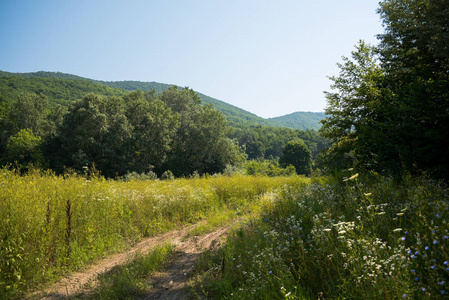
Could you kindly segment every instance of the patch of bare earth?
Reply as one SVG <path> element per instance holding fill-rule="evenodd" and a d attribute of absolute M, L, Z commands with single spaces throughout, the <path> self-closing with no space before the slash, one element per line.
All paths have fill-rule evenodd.
<path fill-rule="evenodd" d="M 175 254 L 171 262 L 164 270 L 153 275 L 150 281 L 150 293 L 143 299 L 188 299 L 191 297 L 187 282 L 196 260 L 203 251 L 210 249 L 219 243 L 222 238 L 228 232 L 228 227 L 224 227 L 209 233 L 203 235 L 186 238 L 187 234 L 196 227 L 193 225 L 185 228 L 143 240 L 127 252 L 116 254 L 104 259 L 82 272 L 72 274 L 56 283 L 44 291 L 32 294 L 29 298 L 36 299 L 57 300 L 68 299 L 83 292 L 88 292 L 95 287 L 98 275 L 108 272 L 114 267 L 119 265 L 123 265 L 131 259 L 138 253 L 146 254 L 157 245 L 169 242 L 175 245 Z"/>

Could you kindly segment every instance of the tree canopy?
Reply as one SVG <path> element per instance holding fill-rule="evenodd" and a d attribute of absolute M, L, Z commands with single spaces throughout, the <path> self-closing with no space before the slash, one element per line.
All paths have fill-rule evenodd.
<path fill-rule="evenodd" d="M 379 11 L 386 32 L 378 36 L 380 42 L 378 46 L 370 46 L 360 41 L 352 55 L 352 59 L 344 58 L 340 68 L 340 75 L 332 78 L 334 92 L 326 93 L 328 104 L 326 111 L 327 117 L 323 122 L 322 134 L 332 140 L 334 144 L 327 159 L 337 167 L 357 166 L 398 175 L 404 172 L 424 171 L 438 178 L 449 178 L 449 51 L 449 8 L 446 1 L 389 0 L 381 1 Z"/>

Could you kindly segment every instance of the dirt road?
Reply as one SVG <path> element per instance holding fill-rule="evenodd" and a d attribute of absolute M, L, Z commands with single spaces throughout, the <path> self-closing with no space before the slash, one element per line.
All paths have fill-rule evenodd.
<path fill-rule="evenodd" d="M 169 242 L 175 245 L 175 253 L 173 261 L 164 270 L 153 275 L 150 281 L 151 285 L 150 293 L 144 298 L 145 300 L 156 299 L 186 299 L 190 298 L 187 282 L 196 260 L 202 252 L 212 247 L 219 242 L 222 237 L 226 235 L 229 227 L 224 227 L 203 235 L 186 238 L 187 234 L 197 225 L 193 225 L 185 228 L 143 240 L 127 252 L 116 254 L 104 259 L 82 272 L 72 274 L 68 277 L 63 279 L 44 291 L 32 294 L 30 298 L 35 299 L 58 300 L 69 299 L 75 295 L 85 292 L 95 286 L 97 276 L 110 271 L 113 267 L 124 264 L 134 257 L 136 253 L 140 253 L 145 254 L 157 245 Z"/>

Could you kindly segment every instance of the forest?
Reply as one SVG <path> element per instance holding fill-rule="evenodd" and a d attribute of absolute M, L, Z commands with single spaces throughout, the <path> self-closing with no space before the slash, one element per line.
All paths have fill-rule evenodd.
<path fill-rule="evenodd" d="M 110 87 L 67 74 L 22 74 L 0 73 L 0 211 L 0 299 L 41 299 L 46 296 L 76 299 L 144 299 L 163 291 L 180 292 L 192 299 L 447 299 L 449 276 L 449 9 L 446 0 L 382 0 L 377 8 L 384 27 L 376 46 L 359 41 L 352 53 L 338 64 L 339 74 L 331 77 L 330 91 L 325 92 L 327 106 L 320 130 L 301 130 L 254 122 L 234 110 L 230 116 L 202 99 L 199 94 L 187 87 L 169 86 L 159 91 Z M 135 250 L 137 243 L 172 232 L 181 242 L 199 240 L 218 232 L 222 235 L 207 248 L 203 248 L 182 276 L 184 285 L 176 291 L 169 282 L 158 290 L 154 275 L 180 262 L 179 256 L 189 255 L 165 238 L 147 253 L 134 254 L 128 261 L 96 276 L 95 281 L 72 291 L 46 289 L 77 272 L 88 272 L 90 266 L 111 255 Z"/>
<path fill-rule="evenodd" d="M 190 89 L 166 85 L 159 94 L 153 89 L 144 92 L 140 90 L 131 91 L 109 87 L 83 79 L 53 73 L 39 72 L 31 74 L 7 74 L 0 78 L 1 96 L 1 164 L 9 164 L 24 170 L 31 165 L 49 168 L 60 174 L 68 169 L 83 173 L 84 168 L 95 169 L 108 178 L 118 178 L 130 173 L 149 174 L 160 177 L 166 172 L 177 177 L 195 174 L 206 174 L 223 173 L 227 167 L 242 167 L 246 160 L 260 160 L 259 165 L 270 165 L 278 171 L 282 169 L 278 161 L 287 142 L 301 140 L 303 149 L 309 157 L 305 170 L 308 175 L 311 171 L 313 158 L 328 145 L 327 140 L 311 129 L 306 131 L 248 123 L 236 112 L 226 116 L 209 103 L 203 103 L 197 93 Z M 284 162 L 283 167 L 295 164 Z M 129 88 L 135 88 L 132 81 Z M 236 118 L 241 121 L 232 122 Z"/>

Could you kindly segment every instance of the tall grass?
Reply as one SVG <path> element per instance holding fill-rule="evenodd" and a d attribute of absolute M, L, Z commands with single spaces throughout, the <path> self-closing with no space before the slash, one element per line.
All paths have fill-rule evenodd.
<path fill-rule="evenodd" d="M 270 205 L 266 205 L 261 217 L 235 231 L 229 238 L 225 247 L 214 255 L 208 254 L 203 257 L 197 267 L 207 294 L 211 298 L 266 299 L 400 299 L 435 299 L 447 297 L 449 280 L 449 191 L 444 184 L 422 178 L 404 178 L 403 183 L 396 183 L 392 180 L 371 174 L 361 179 L 356 173 L 343 182 L 331 179 L 300 188 L 289 186 L 274 194 Z"/>
<path fill-rule="evenodd" d="M 182 179 L 163 181 L 146 181 L 138 180 L 126 182 L 108 181 L 101 177 L 86 178 L 75 174 L 57 176 L 50 172 L 33 171 L 21 176 L 14 171 L 0 169 L 0 295 L 6 298 L 20 297 L 27 288 L 54 280 L 63 273 L 79 269 L 109 253 L 123 250 L 144 237 L 149 236 L 204 219 L 223 210 L 238 210 L 255 201 L 268 192 L 286 185 L 294 185 L 308 180 L 301 177 L 276 178 L 256 177 L 222 177 Z"/>

